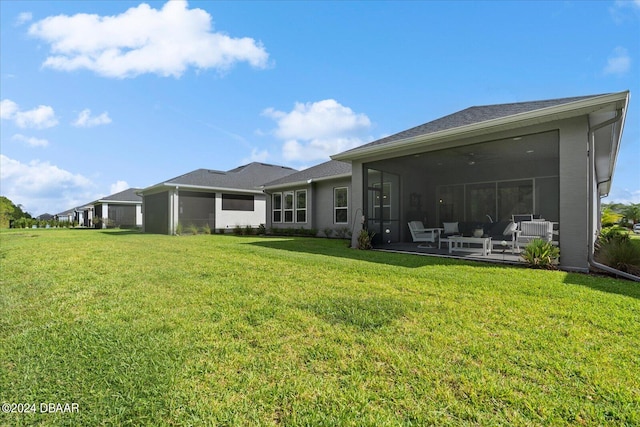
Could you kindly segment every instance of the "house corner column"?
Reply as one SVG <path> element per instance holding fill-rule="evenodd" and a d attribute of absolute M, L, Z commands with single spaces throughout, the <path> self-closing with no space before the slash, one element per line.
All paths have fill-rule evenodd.
<path fill-rule="evenodd" d="M 102 206 L 102 215 L 101 228 L 105 229 L 109 220 L 109 210 L 108 203 L 104 203 Z"/>
<path fill-rule="evenodd" d="M 178 187 L 177 187 L 169 191 L 169 212 L 168 219 L 169 217 L 168 235 L 175 235 L 178 227 L 179 219 L 179 191 Z"/>
<path fill-rule="evenodd" d="M 350 227 L 352 231 L 351 244 L 351 248 L 356 248 L 358 244 L 358 236 L 363 227 L 362 219 L 364 215 L 364 196 L 365 192 L 363 174 L 363 165 L 361 161 L 352 161 L 352 175 L 351 188 L 349 204 L 351 208 L 349 212 L 351 222 Z"/>

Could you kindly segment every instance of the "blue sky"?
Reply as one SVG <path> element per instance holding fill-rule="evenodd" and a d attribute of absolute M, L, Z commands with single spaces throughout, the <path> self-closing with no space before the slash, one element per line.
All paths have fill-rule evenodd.
<path fill-rule="evenodd" d="M 631 99 L 612 189 L 607 201 L 640 202 L 640 1 L 453 2 L 230 2 L 42 1 L 33 2 L 2 0 L 0 6 L 1 193 L 33 214 L 56 213 L 130 187 L 145 187 L 198 168 L 228 170 L 253 160 L 302 168 L 327 160 L 330 155 L 472 106 L 606 93 L 631 90 Z"/>

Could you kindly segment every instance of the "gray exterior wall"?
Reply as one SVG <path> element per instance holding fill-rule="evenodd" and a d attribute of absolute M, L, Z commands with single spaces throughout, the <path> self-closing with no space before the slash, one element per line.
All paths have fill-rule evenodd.
<path fill-rule="evenodd" d="M 334 230 L 345 228 L 352 229 L 354 212 L 351 180 L 348 178 L 337 178 L 324 180 L 305 185 L 278 188 L 277 190 L 272 189 L 266 192 L 267 196 L 267 215 L 266 228 L 297 228 L 314 229 L 318 230 L 320 236 L 324 236 L 323 230 L 327 228 Z M 272 194 L 299 190 L 307 190 L 307 220 L 303 223 L 298 222 L 288 223 L 283 222 L 273 223 L 273 217 Z M 349 198 L 349 204 L 347 213 L 348 219 L 348 223 L 336 223 L 334 220 L 334 188 L 347 187 Z"/>
<path fill-rule="evenodd" d="M 589 197 L 595 197 L 588 194 L 588 158 L 587 154 L 588 142 L 588 123 L 587 116 L 565 121 L 560 125 L 560 253 L 560 262 L 563 268 L 582 271 L 588 271 L 588 237 L 590 228 L 588 224 L 588 205 Z"/>
<path fill-rule="evenodd" d="M 169 234 L 169 191 L 164 191 L 162 192 L 143 196 L 143 229 L 145 233 Z"/>

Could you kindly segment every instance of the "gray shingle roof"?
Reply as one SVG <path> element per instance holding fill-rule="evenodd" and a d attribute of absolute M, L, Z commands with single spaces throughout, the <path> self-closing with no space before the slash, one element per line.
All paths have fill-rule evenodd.
<path fill-rule="evenodd" d="M 133 188 L 129 188 L 129 189 L 107 196 L 98 200 L 112 201 L 135 202 L 142 202 L 142 197 L 135 193 L 141 189 Z"/>
<path fill-rule="evenodd" d="M 330 161 L 320 164 L 273 181 L 269 182 L 264 185 L 266 188 L 307 181 L 310 179 L 329 178 L 330 177 L 351 174 L 352 170 L 351 164 L 342 161 L 330 160 Z"/>
<path fill-rule="evenodd" d="M 205 169 L 198 169 L 183 175 L 165 181 L 164 184 L 173 184 L 189 186 L 189 185 L 216 188 L 225 188 L 243 190 L 255 190 L 265 183 L 291 174 L 297 171 L 291 168 L 255 162 L 227 171 L 220 171 Z"/>
<path fill-rule="evenodd" d="M 364 147 L 369 147 L 383 145 L 396 141 L 420 136 L 482 122 L 560 105 L 596 97 L 600 95 L 585 96 L 555 99 L 547 100 L 513 103 L 479 106 L 474 106 L 392 135 L 344 152 L 342 154 L 356 151 Z"/>

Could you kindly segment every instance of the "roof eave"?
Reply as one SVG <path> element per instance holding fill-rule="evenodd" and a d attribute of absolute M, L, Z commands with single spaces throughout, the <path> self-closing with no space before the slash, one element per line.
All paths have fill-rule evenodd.
<path fill-rule="evenodd" d="M 345 178 L 349 178 L 353 175 L 350 173 L 344 173 L 346 174 L 341 174 L 322 177 L 312 178 L 305 180 L 296 181 L 273 185 L 267 185 L 263 186 L 264 190 L 275 190 L 306 185 L 310 184 L 314 182 L 320 182 Z"/>
<path fill-rule="evenodd" d="M 398 140 L 384 144 L 358 148 L 331 156 L 333 160 L 347 161 L 358 160 L 371 156 L 385 154 L 397 151 L 400 147 L 404 149 L 409 149 L 424 145 L 428 145 L 445 142 L 449 140 L 471 137 L 510 129 L 517 127 L 527 126 L 562 119 L 578 116 L 597 110 L 600 106 L 628 99 L 629 90 L 585 99 L 555 106 L 549 107 L 480 122 L 436 132 Z"/>

